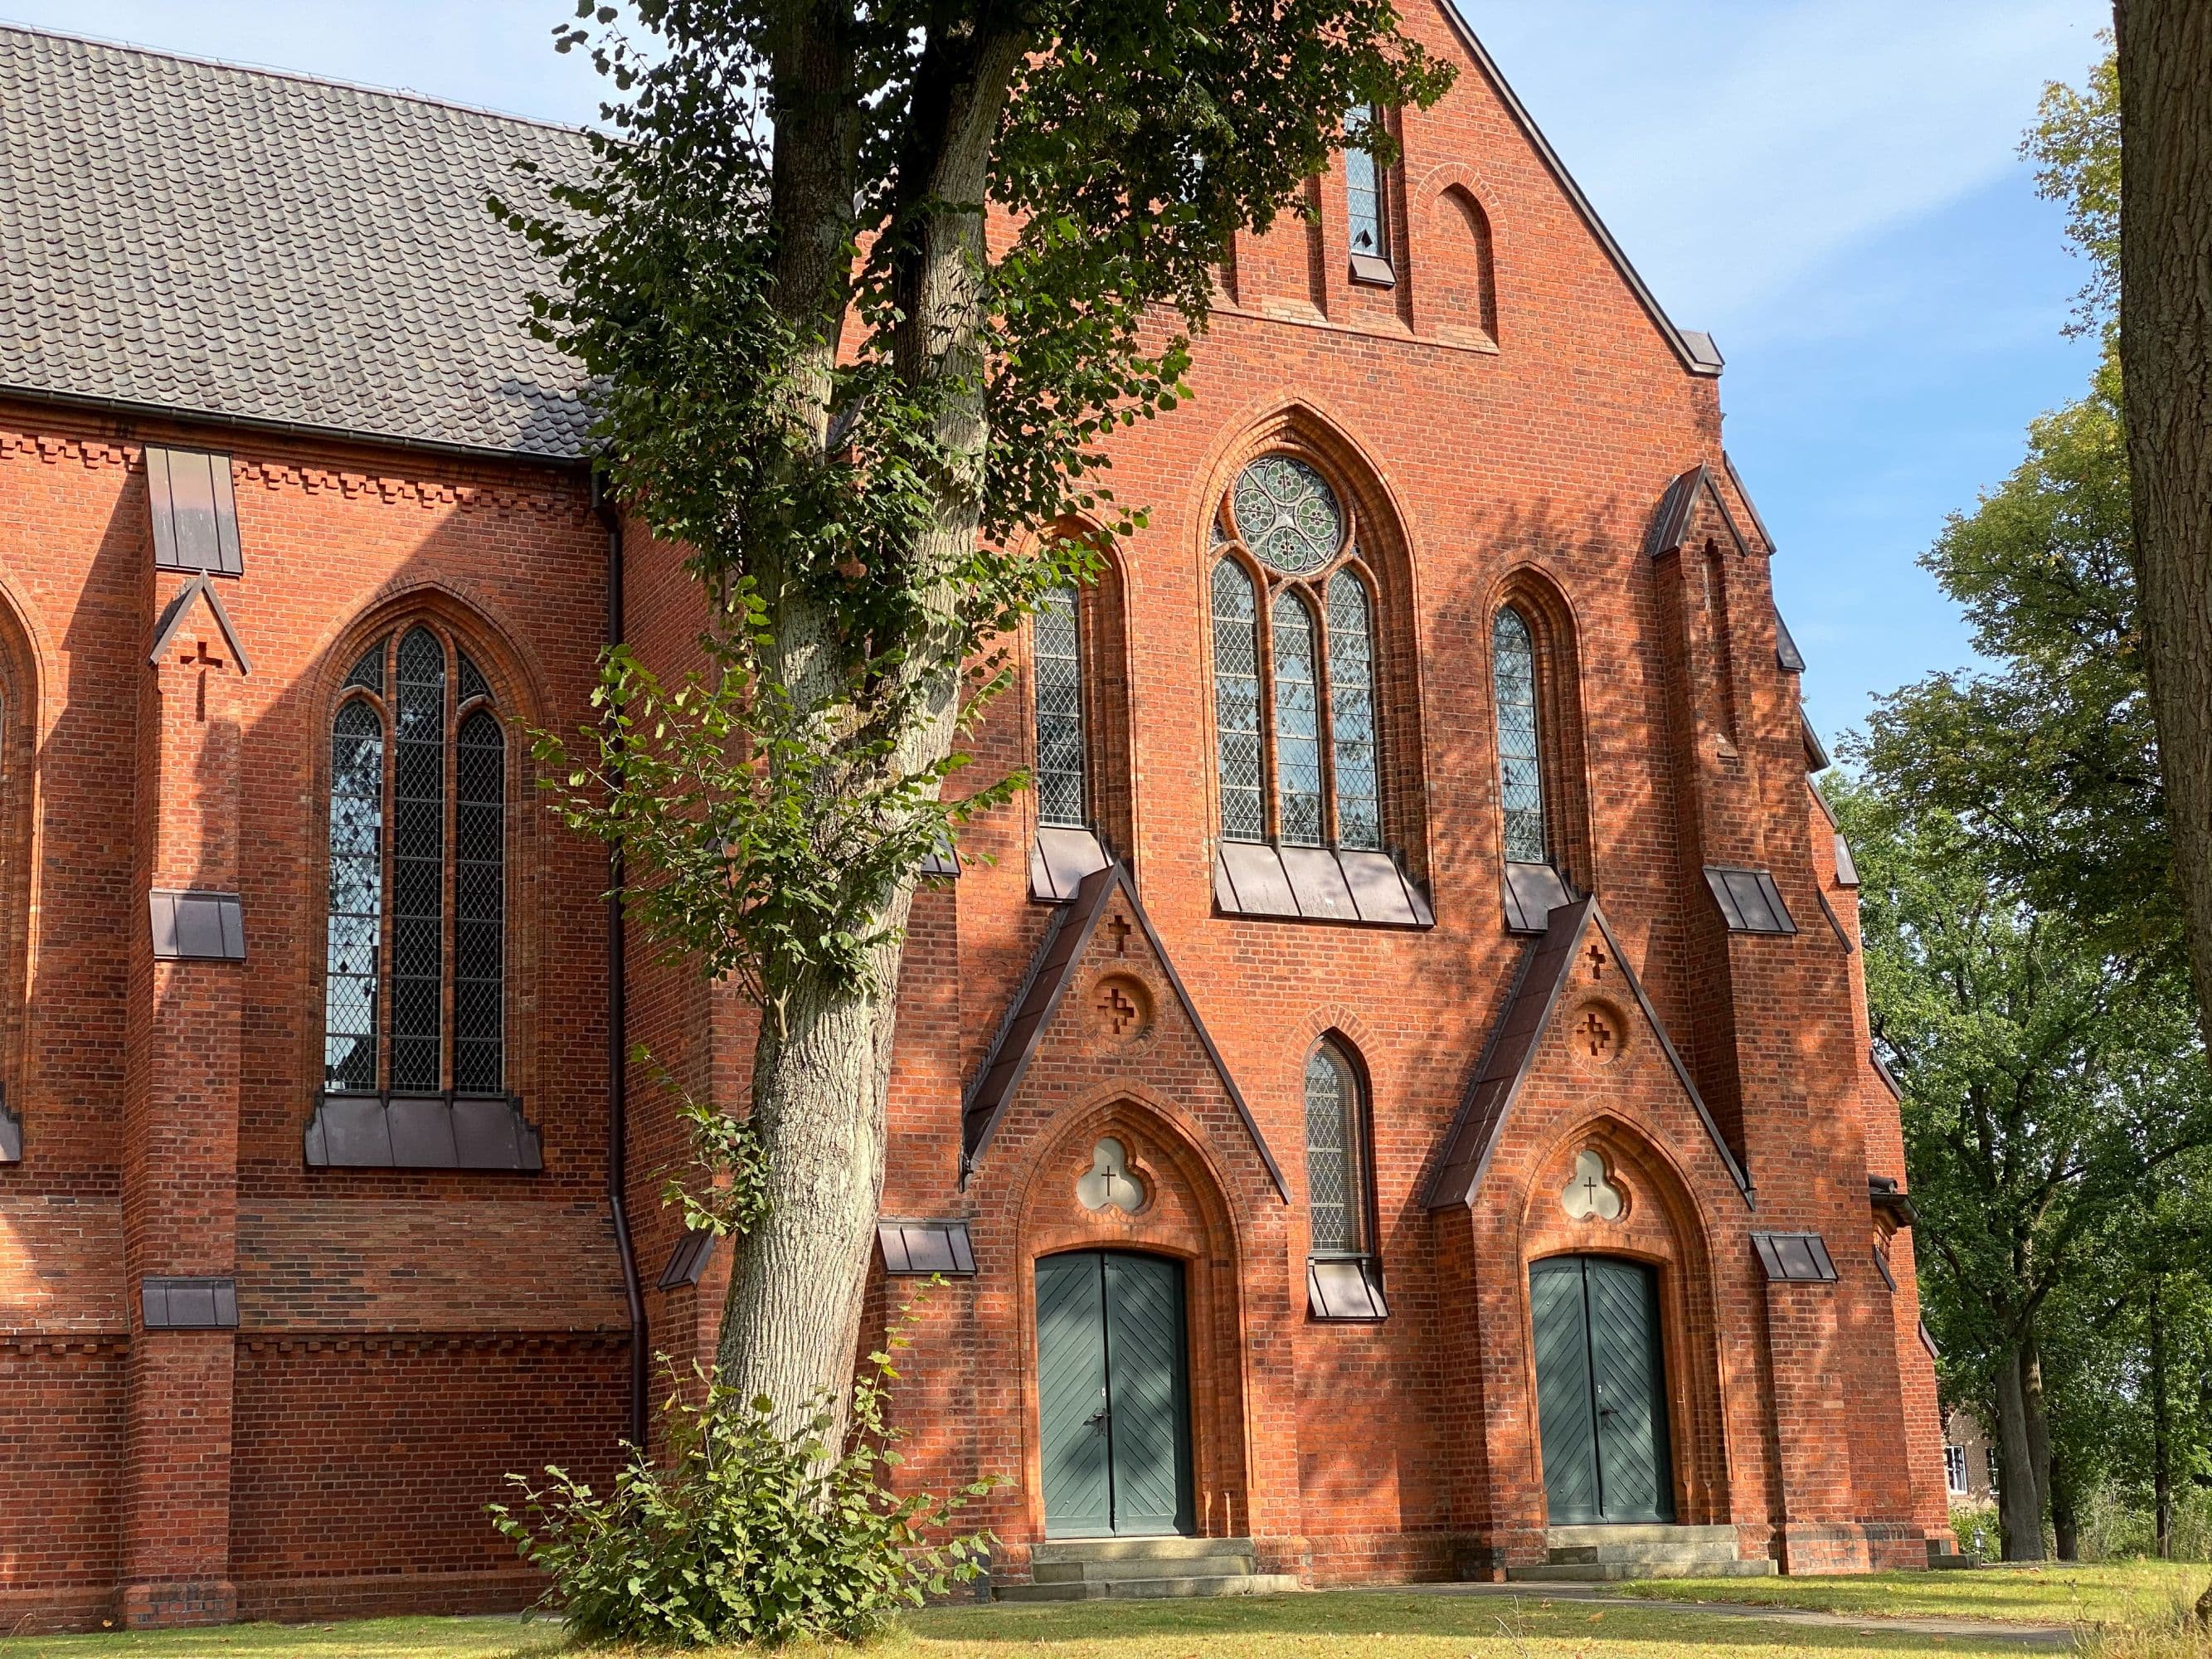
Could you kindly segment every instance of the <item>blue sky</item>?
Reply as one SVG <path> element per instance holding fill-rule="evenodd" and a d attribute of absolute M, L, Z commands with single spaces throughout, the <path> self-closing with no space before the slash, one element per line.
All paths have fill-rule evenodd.
<path fill-rule="evenodd" d="M 1872 695 L 1969 656 L 1964 629 L 1916 561 L 1943 522 L 2017 462 L 2027 422 L 2085 386 L 2093 352 L 2060 333 L 2084 271 L 2063 246 L 2057 210 L 2037 200 L 2015 148 L 2046 80 L 2080 80 L 2111 14 L 2107 0 L 1460 0 L 1470 22 L 1676 321 L 1714 333 L 1729 362 L 1722 386 L 1729 447 L 1781 548 L 1774 569 L 1780 604 L 1812 665 L 1802 689 L 1816 723 L 1830 737 L 1861 719 Z M 549 50 L 550 30 L 570 11 L 560 0 L 385 0 L 373 6 L 274 0 L 0 0 L 0 15 L 27 23 L 428 94 L 550 120 L 589 120 L 599 93 L 586 64 Z"/>

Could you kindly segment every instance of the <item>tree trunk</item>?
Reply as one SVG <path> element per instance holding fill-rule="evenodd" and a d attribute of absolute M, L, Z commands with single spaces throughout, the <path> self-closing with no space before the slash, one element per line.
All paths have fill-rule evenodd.
<path fill-rule="evenodd" d="M 767 1217 L 739 1244 L 717 1352 L 722 1379 L 747 1399 L 766 1397 L 787 1432 L 818 1402 L 829 1407 L 828 1450 L 842 1444 L 883 1182 L 886 1112 L 903 933 L 914 889 L 908 878 L 870 924 L 885 933 L 859 987 L 811 979 L 771 988 L 755 1052 L 752 1109 L 770 1195 Z M 816 0 L 780 37 L 774 65 L 778 109 L 773 192 L 782 309 L 800 324 L 829 322 L 821 348 L 792 380 L 792 421 L 819 440 L 826 436 L 837 329 L 849 295 L 854 143 L 850 9 L 839 0 Z M 988 435 L 981 373 L 982 216 L 931 211 L 918 224 L 904 333 L 893 360 L 910 386 L 949 372 L 962 377 L 938 414 L 938 435 L 949 461 L 933 519 L 903 551 L 917 585 L 937 587 L 935 613 L 950 615 L 946 580 L 975 546 L 981 510 L 981 460 Z M 984 40 L 959 73 L 921 78 L 936 99 L 933 130 L 905 165 L 922 171 L 929 202 L 979 203 L 1018 43 Z M 801 714 L 850 720 L 851 651 L 829 609 L 794 583 L 763 582 L 772 620 L 764 665 Z M 902 690 L 909 692 L 886 757 L 856 762 L 849 783 L 879 783 L 921 771 L 949 754 L 957 732 L 959 636 L 950 621 L 908 653 Z"/>
<path fill-rule="evenodd" d="M 2139 606 L 2166 797 L 2166 819 L 2201 1011 L 2212 1010 L 2212 8 L 2201 0 L 2118 0 L 2115 7 L 2123 134 L 2120 334 Z"/>
<path fill-rule="evenodd" d="M 1995 1372 L 2001 1462 L 1998 1498 L 2003 1557 L 2008 1560 L 2040 1560 L 2044 1559 L 2041 1496 L 2035 1474 L 2036 1461 L 2032 1445 L 2028 1402 L 2025 1384 L 2026 1355 L 2017 1346 L 2000 1357 Z"/>
<path fill-rule="evenodd" d="M 2167 1334 L 2163 1316 L 2160 1275 L 2153 1274 L 2148 1284 L 2148 1318 L 2153 1431 L 2152 1467 L 2155 1552 L 2160 1559 L 2172 1559 L 2172 1431 Z"/>
<path fill-rule="evenodd" d="M 2053 1551 L 2057 1560 L 2071 1562 L 2079 1561 L 2079 1501 L 2078 1481 L 2061 1461 L 2053 1462 L 2051 1507 Z"/>
<path fill-rule="evenodd" d="M 2021 1351 L 2022 1388 L 2034 1485 L 2034 1504 L 2038 1516 L 2046 1515 L 2051 1508 L 2053 1463 L 2050 1443 L 2048 1413 L 2043 1382 L 2039 1347 L 2032 1323 Z"/>

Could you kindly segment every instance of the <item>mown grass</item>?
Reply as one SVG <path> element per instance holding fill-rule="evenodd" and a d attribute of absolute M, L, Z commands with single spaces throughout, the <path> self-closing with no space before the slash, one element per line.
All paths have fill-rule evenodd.
<path fill-rule="evenodd" d="M 1997 1564 L 1971 1571 L 1896 1572 L 1845 1577 L 1638 1580 L 1613 1587 L 1622 1596 L 1684 1601 L 1722 1601 L 1793 1607 L 1856 1615 L 1974 1619 L 2039 1624 L 2158 1625 L 2166 1620 L 2178 1603 L 2192 1604 L 2212 1581 L 2212 1565 L 2145 1560 L 2110 1563 Z"/>
<path fill-rule="evenodd" d="M 1510 1597 L 1362 1591 L 1233 1600 L 936 1608 L 914 1616 L 868 1650 L 870 1659 L 1316 1659 L 1351 1653 L 1361 1659 L 1853 1659 L 1853 1656 L 1930 1652 L 2018 1656 L 2022 1650 L 2010 1640 L 1784 1625 L 1674 1608 Z M 301 1626 L 242 1626 L 209 1630 L 0 1639 L 0 1659 L 520 1659 L 561 1651 L 566 1642 L 557 1624 L 509 1619 L 410 1619 Z M 786 1649 L 783 1659 L 820 1659 L 820 1656 Z"/>

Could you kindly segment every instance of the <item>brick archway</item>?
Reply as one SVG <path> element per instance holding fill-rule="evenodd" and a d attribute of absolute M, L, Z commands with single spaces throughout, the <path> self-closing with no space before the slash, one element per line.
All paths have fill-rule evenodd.
<path fill-rule="evenodd" d="M 1017 1511 L 1030 1542 L 1045 1537 L 1036 1369 L 1036 1263 L 1039 1258 L 1073 1250 L 1128 1250 L 1162 1255 L 1182 1262 L 1185 1274 L 1193 1523 L 1200 1536 L 1238 1536 L 1252 1530 L 1244 1411 L 1245 1387 L 1238 1230 L 1219 1176 L 1205 1153 L 1165 1114 L 1122 1096 L 1072 1117 L 1030 1163 L 1018 1216 L 1016 1255 L 1021 1328 L 1022 1487 Z M 1100 1141 L 1118 1142 L 1128 1172 L 1143 1186 L 1144 1198 L 1133 1211 L 1115 1202 L 1088 1209 L 1078 1190 L 1093 1170 Z"/>
<path fill-rule="evenodd" d="M 1670 1159 L 1640 1132 L 1617 1117 L 1601 1115 L 1561 1133 L 1534 1164 L 1520 1216 L 1520 1295 L 1526 1300 L 1530 1267 L 1546 1258 L 1572 1255 L 1608 1256 L 1647 1264 L 1656 1271 L 1666 1378 L 1666 1423 L 1671 1454 L 1674 1520 L 1683 1525 L 1715 1525 L 1730 1521 L 1718 1352 L 1717 1317 L 1705 1224 L 1689 1188 Z M 1616 1195 L 1619 1206 L 1570 1206 L 1565 1195 L 1578 1182 L 1577 1158 L 1592 1152 L 1603 1163 L 1603 1182 Z M 1530 1401 L 1535 1398 L 1535 1355 L 1530 1321 L 1522 1318 L 1522 1375 Z M 1531 1426 L 1528 1462 L 1540 1495 L 1542 1453 Z"/>

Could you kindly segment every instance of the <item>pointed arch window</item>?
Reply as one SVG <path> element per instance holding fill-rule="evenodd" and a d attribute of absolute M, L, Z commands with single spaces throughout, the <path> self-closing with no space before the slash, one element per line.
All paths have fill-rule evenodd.
<path fill-rule="evenodd" d="M 1381 717 L 1376 586 L 1358 545 L 1358 526 L 1343 499 L 1316 468 L 1293 455 L 1261 455 L 1241 471 L 1218 508 L 1211 580 L 1216 763 L 1221 841 L 1215 890 L 1222 908 L 1233 913 L 1428 926 L 1428 906 L 1386 848 L 1388 794 Z"/>
<path fill-rule="evenodd" d="M 1509 605 L 1499 611 L 1493 623 L 1492 665 L 1505 859 L 1511 863 L 1543 864 L 1550 862 L 1534 639 L 1526 619 L 1519 610 Z"/>
<path fill-rule="evenodd" d="M 1368 1105 L 1361 1071 L 1333 1036 L 1319 1042 L 1308 1056 L 1304 1080 L 1306 1160 L 1310 1227 L 1309 1285 L 1310 1313 L 1321 1320 L 1375 1320 L 1388 1316 L 1372 1223 Z"/>
<path fill-rule="evenodd" d="M 507 1045 L 507 732 L 489 679 L 453 638 L 425 622 L 391 632 L 362 653 L 343 679 L 330 727 L 323 1095 L 307 1139 L 310 1164 L 417 1167 L 538 1168 L 538 1143 L 509 1089 Z"/>
<path fill-rule="evenodd" d="M 1376 138 L 1386 131 L 1382 111 L 1370 106 L 1355 111 L 1347 122 L 1347 143 L 1343 154 L 1346 185 L 1347 228 L 1350 246 L 1351 275 L 1354 280 L 1386 286 L 1394 284 L 1389 173 L 1376 155 Z"/>

